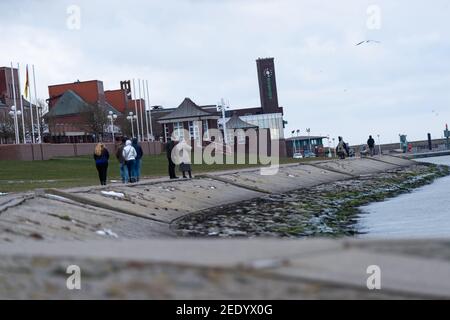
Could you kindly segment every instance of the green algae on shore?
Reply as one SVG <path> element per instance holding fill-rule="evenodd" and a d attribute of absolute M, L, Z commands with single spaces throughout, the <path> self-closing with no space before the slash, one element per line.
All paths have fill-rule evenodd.
<path fill-rule="evenodd" d="M 302 189 L 282 194 L 276 194 L 227 206 L 210 209 L 185 217 L 174 223 L 172 227 L 180 237 L 287 237 L 294 238 L 312 236 L 327 236 L 331 237 L 350 236 L 360 233 L 355 226 L 357 216 L 361 206 L 391 198 L 431 183 L 436 179 L 450 174 L 450 167 L 428 164 L 420 164 L 409 167 L 397 169 L 383 173 L 321 185 L 307 189 Z"/>

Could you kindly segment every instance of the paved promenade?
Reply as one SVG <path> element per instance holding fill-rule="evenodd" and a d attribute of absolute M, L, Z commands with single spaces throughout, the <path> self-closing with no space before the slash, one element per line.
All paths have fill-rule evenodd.
<path fill-rule="evenodd" d="M 450 298 L 450 241 L 386 241 L 326 240 L 230 240 L 155 239 L 117 241 L 112 245 L 111 241 L 65 242 L 46 244 L 32 242 L 0 245 L 0 298 L 56 299 L 275 299 L 415 299 Z M 66 286 L 66 268 L 72 264 L 81 268 L 81 290 L 68 290 Z M 367 286 L 367 267 L 375 265 L 380 268 L 380 290 L 369 290 Z"/>

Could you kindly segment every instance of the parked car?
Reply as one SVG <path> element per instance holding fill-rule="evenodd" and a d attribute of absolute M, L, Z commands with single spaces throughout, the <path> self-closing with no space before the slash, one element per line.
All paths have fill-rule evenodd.
<path fill-rule="evenodd" d="M 296 159 L 302 159 L 303 157 L 304 156 L 300 153 L 294 153 L 293 158 Z"/>
<path fill-rule="evenodd" d="M 304 158 L 312 158 L 316 157 L 316 154 L 314 152 L 307 150 L 305 150 L 304 153 Z"/>

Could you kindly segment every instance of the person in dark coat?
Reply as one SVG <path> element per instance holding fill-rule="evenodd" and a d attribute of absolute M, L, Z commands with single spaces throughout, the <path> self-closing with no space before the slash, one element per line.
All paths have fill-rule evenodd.
<path fill-rule="evenodd" d="M 167 143 L 166 144 L 166 154 L 168 161 L 168 167 L 169 175 L 170 179 L 176 179 L 178 178 L 175 173 L 176 164 L 174 162 L 172 158 L 172 150 L 174 149 L 175 145 L 174 141 L 171 141 L 173 140 L 169 138 Z"/>
<path fill-rule="evenodd" d="M 367 144 L 368 146 L 370 151 L 370 155 L 373 156 L 374 156 L 375 142 L 375 141 L 370 134 L 368 141 L 367 140 Z"/>
<path fill-rule="evenodd" d="M 141 171 L 141 167 L 143 154 L 143 150 L 141 146 L 139 144 L 137 138 L 133 138 L 132 142 L 132 146 L 135 148 L 137 155 L 135 159 L 134 166 L 134 173 L 133 175 L 138 183 L 139 179 L 140 180 Z"/>
<path fill-rule="evenodd" d="M 126 183 L 129 181 L 129 177 L 127 165 L 125 160 L 123 156 L 123 151 L 127 139 L 124 136 L 121 140 L 121 143 L 117 146 L 116 153 L 116 157 L 120 164 L 120 174 L 122 179 L 122 183 Z"/>
<path fill-rule="evenodd" d="M 345 159 L 345 157 L 349 155 L 349 151 L 348 146 L 344 141 L 342 137 L 339 136 L 338 139 L 338 144 L 336 148 L 336 153 L 340 159 Z"/>
<path fill-rule="evenodd" d="M 106 185 L 107 177 L 107 173 L 109 157 L 109 153 L 104 144 L 99 142 L 96 146 L 94 154 L 94 159 L 95 161 L 98 174 L 101 185 Z"/>

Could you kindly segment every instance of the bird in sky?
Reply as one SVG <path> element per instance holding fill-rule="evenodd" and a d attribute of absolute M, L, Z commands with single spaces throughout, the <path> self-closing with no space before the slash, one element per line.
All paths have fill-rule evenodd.
<path fill-rule="evenodd" d="M 374 40 L 365 40 L 363 41 L 362 41 L 356 44 L 355 46 L 359 46 L 365 43 L 381 43 L 380 41 Z"/>

